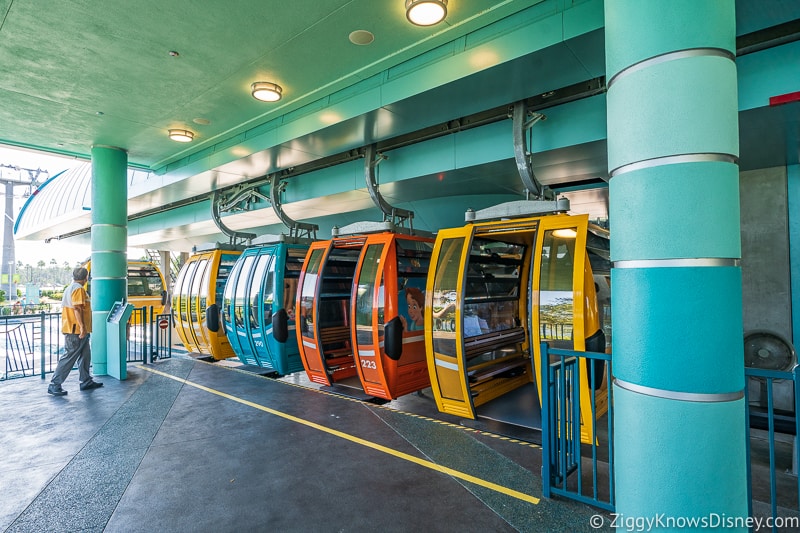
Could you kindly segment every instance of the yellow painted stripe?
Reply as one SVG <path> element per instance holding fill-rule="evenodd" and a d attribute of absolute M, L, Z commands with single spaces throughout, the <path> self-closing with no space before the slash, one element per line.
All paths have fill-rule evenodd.
<path fill-rule="evenodd" d="M 310 421 L 240 398 L 228 394 L 145 366 L 137 367 L 147 371 L 224 398 L 318 430 L 387 454 L 448 475 L 533 504 L 538 504 L 540 500 L 534 496 L 523 493 L 473 476 L 405 453 L 337 430 L 332 429 Z"/>
<path fill-rule="evenodd" d="M 364 401 L 358 399 L 331 393 L 301 384 L 282 380 L 262 375 L 255 375 L 251 372 L 237 368 L 224 365 L 220 366 L 221 361 L 208 362 L 196 358 L 195 363 L 221 368 L 225 370 L 239 373 L 253 377 L 254 376 L 280 384 L 299 388 L 319 394 L 327 395 L 357 403 L 364 403 Z M 449 423 L 441 420 L 403 411 L 395 408 L 376 404 L 369 404 L 369 407 L 375 409 L 384 409 L 409 416 L 423 419 L 441 425 L 445 425 L 465 431 L 472 431 L 488 437 L 504 439 L 505 437 L 492 433 L 483 429 L 474 429 L 459 425 Z M 530 442 L 518 440 L 510 440 L 526 447 L 537 449 L 541 449 L 540 445 Z"/>

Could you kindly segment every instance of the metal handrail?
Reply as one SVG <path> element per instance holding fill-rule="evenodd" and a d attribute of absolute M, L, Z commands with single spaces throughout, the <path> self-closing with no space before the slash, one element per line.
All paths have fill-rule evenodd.
<path fill-rule="evenodd" d="M 777 430 L 774 398 L 774 381 L 779 380 L 792 381 L 794 396 L 793 430 L 794 436 L 792 458 L 792 473 L 797 479 L 797 510 L 800 510 L 800 478 L 797 474 L 797 466 L 800 462 L 800 446 L 798 446 L 798 428 L 800 428 L 800 381 L 800 366 L 796 366 L 790 371 L 769 370 L 745 367 L 745 378 L 756 378 L 765 380 L 767 405 L 766 415 L 769 450 L 770 494 L 770 505 L 772 520 L 772 531 L 778 531 L 777 523 L 778 513 L 777 482 L 776 433 L 781 433 Z M 745 402 L 747 413 L 745 422 L 746 426 L 746 447 L 748 486 L 748 506 L 749 515 L 753 517 L 752 494 L 751 443 L 751 418 L 753 414 L 750 402 L 749 383 L 745 384 Z"/>
<path fill-rule="evenodd" d="M 577 351 L 552 348 L 544 341 L 541 346 L 542 406 L 542 475 L 544 496 L 558 495 L 611 511 L 615 510 L 613 439 L 613 404 L 610 367 L 611 354 Z M 604 447 L 598 443 L 595 389 L 591 389 L 591 416 L 594 421 L 589 445 L 591 460 L 591 496 L 584 495 L 581 431 L 580 399 L 581 389 L 579 381 L 580 365 L 587 360 L 601 360 L 606 362 L 608 367 L 605 373 L 605 383 L 608 389 L 608 410 L 607 414 L 608 440 Z M 608 461 L 608 501 L 601 499 L 599 492 L 598 467 L 599 453 L 602 448 Z M 595 383 L 595 365 L 589 364 L 589 383 Z M 576 479 L 575 488 L 570 488 L 569 478 L 574 475 Z M 550 363 L 551 356 L 558 358 L 555 362 Z"/>

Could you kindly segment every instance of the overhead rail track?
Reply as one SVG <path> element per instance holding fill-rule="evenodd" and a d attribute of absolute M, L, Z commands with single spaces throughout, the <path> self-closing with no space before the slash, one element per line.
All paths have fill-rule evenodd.
<path fill-rule="evenodd" d="M 600 76 L 524 99 L 520 102 L 503 105 L 441 123 L 406 134 L 382 140 L 371 145 L 378 154 L 387 152 L 466 130 L 513 118 L 514 105 L 523 105 L 528 114 L 536 113 L 542 110 L 600 94 L 606 91 L 606 81 L 604 76 Z M 212 199 L 216 193 L 223 197 L 237 190 L 252 189 L 268 183 L 271 176 L 277 173 L 264 175 L 212 192 L 193 196 L 128 216 L 128 222 Z M 369 145 L 322 158 L 282 170 L 278 173 L 283 180 L 342 164 L 366 157 Z M 53 239 L 60 240 L 88 233 L 90 228 L 86 228 L 59 235 Z"/>

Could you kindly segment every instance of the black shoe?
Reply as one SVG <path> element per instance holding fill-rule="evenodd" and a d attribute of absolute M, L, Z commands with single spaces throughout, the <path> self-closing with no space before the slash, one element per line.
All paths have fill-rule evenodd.
<path fill-rule="evenodd" d="M 50 384 L 47 391 L 49 395 L 50 394 L 56 396 L 62 396 L 68 394 L 68 392 L 64 390 L 63 389 L 60 385 Z"/>
<path fill-rule="evenodd" d="M 89 390 L 102 387 L 104 383 L 94 381 L 90 381 L 86 383 L 82 383 L 80 386 L 80 390 L 82 391 Z"/>

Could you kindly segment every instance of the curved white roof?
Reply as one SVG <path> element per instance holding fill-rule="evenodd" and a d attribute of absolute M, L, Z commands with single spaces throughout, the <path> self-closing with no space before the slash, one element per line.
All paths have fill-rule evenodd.
<path fill-rule="evenodd" d="M 92 166 L 89 161 L 83 164 L 57 174 L 44 183 L 29 197 L 17 216 L 14 227 L 14 234 L 17 238 L 31 240 L 46 239 L 52 237 L 54 232 L 62 234 L 87 227 L 85 220 L 90 214 L 92 205 L 91 190 Z M 145 177 L 150 173 L 128 169 L 128 185 Z"/>

